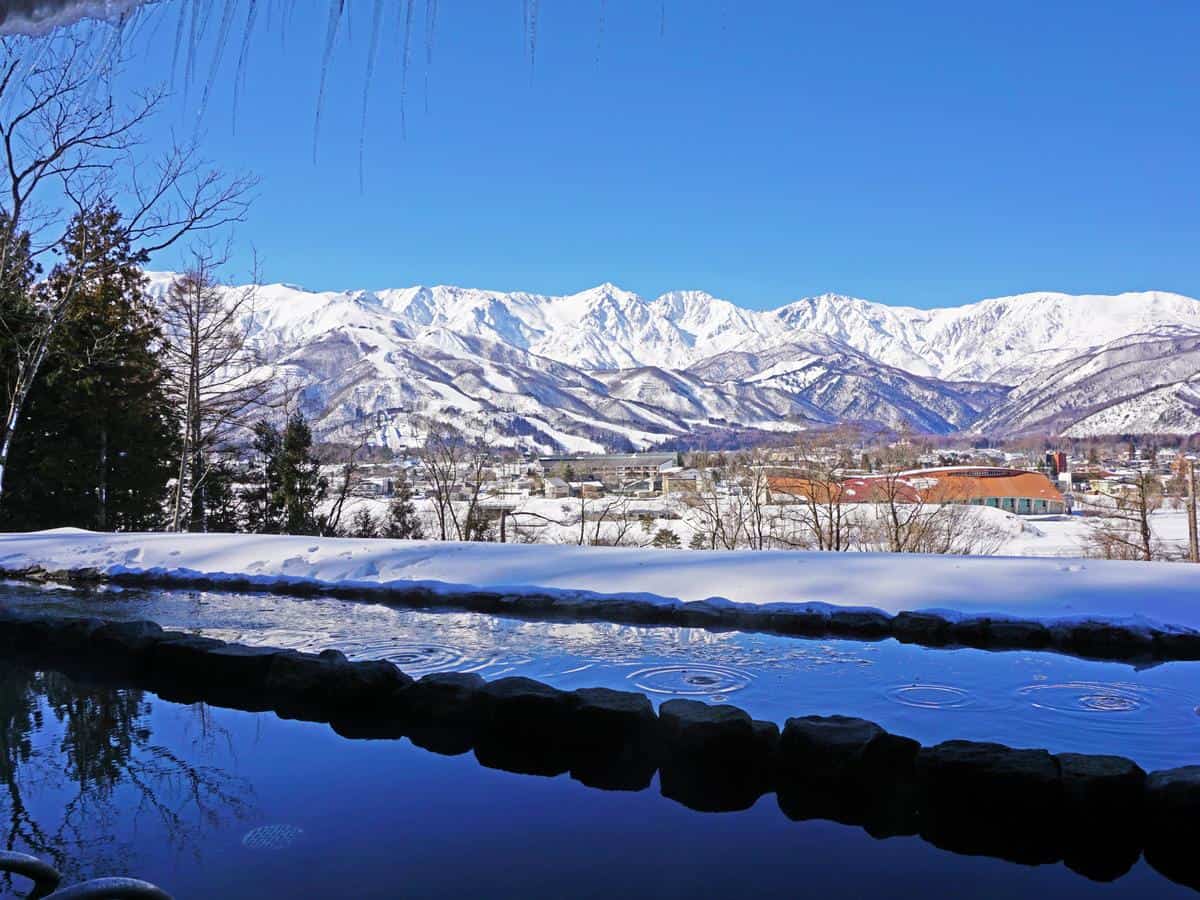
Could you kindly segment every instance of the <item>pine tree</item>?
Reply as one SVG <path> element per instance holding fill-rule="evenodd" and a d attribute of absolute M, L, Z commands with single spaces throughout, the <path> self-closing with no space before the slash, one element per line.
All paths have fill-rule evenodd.
<path fill-rule="evenodd" d="M 357 538 L 378 538 L 380 534 L 379 524 L 366 506 L 360 506 L 352 516 L 347 536 Z"/>
<path fill-rule="evenodd" d="M 384 537 L 396 539 L 410 539 L 419 540 L 424 537 L 422 525 L 417 516 L 410 485 L 407 479 L 402 479 L 397 483 L 395 496 L 390 505 L 388 519 L 384 529 Z"/>
<path fill-rule="evenodd" d="M 70 293 L 73 299 L 56 331 L 24 409 L 24 427 L 16 434 L 10 457 L 10 491 L 5 502 L 5 518 L 10 527 L 30 528 L 69 525 L 105 530 L 142 530 L 161 524 L 178 423 L 166 389 L 166 374 L 159 360 L 160 334 L 144 290 L 143 255 L 132 250 L 118 211 L 105 206 L 76 218 L 64 247 L 66 256 L 43 285 L 51 304 L 56 294 Z"/>
<path fill-rule="evenodd" d="M 281 452 L 282 438 L 277 428 L 265 419 L 254 424 L 250 459 L 241 496 L 244 513 L 244 528 L 251 533 L 274 534 L 280 532 L 282 513 L 279 502 L 280 494 L 280 480 L 278 466 Z"/>
<path fill-rule="evenodd" d="M 651 545 L 658 548 L 677 549 L 681 546 L 680 538 L 672 531 L 666 528 L 660 528 L 655 534 L 651 542 Z"/>
<path fill-rule="evenodd" d="M 329 482 L 320 474 L 320 465 L 313 452 L 312 433 L 303 415 L 297 411 L 289 417 L 281 441 L 279 461 L 280 505 L 282 512 L 282 532 L 288 534 L 321 534 L 321 524 L 318 519 L 318 509 L 327 492 Z"/>

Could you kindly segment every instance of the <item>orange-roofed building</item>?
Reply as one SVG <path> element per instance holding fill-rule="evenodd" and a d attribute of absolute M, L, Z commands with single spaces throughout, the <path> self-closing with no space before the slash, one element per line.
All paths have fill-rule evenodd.
<path fill-rule="evenodd" d="M 817 481 L 798 476 L 778 475 L 767 478 L 772 502 L 861 503 L 887 502 L 890 498 L 900 503 L 956 503 L 994 507 L 1020 515 L 1059 514 L 1067 511 L 1066 502 L 1057 488 L 1044 474 L 1032 471 L 999 467 L 959 466 L 906 471 L 893 476 L 858 476 L 831 482 Z"/>

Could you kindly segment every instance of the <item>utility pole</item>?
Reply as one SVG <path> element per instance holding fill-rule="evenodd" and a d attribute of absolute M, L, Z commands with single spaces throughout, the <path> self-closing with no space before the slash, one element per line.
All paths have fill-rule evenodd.
<path fill-rule="evenodd" d="M 1200 563 L 1200 541 L 1198 539 L 1197 504 L 1195 461 L 1190 459 L 1187 461 L 1188 479 L 1188 497 L 1187 512 L 1189 543 L 1189 560 L 1193 563 Z"/>

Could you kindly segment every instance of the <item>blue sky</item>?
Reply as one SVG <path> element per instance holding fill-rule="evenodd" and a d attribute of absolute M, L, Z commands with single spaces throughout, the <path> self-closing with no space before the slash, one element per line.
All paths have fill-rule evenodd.
<path fill-rule="evenodd" d="M 607 0 L 602 31 L 599 0 L 541 0 L 534 69 L 523 41 L 520 0 L 440 0 L 426 111 L 422 0 L 416 2 L 404 134 L 400 125 L 401 43 L 397 19 L 387 18 L 371 93 L 361 190 L 358 157 L 371 2 L 352 0 L 331 61 L 315 162 L 313 121 L 328 8 L 316 0 L 296 5 L 286 32 L 262 15 L 252 41 L 235 132 L 232 119 L 234 38 L 201 124 L 206 154 L 225 169 L 257 171 L 263 182 L 250 218 L 240 230 L 233 275 L 248 271 L 251 246 L 261 257 L 264 277 L 321 289 L 439 283 L 560 293 L 607 281 L 650 295 L 672 288 L 699 288 L 760 309 L 826 290 L 897 304 L 936 306 L 1037 289 L 1089 292 L 1160 289 L 1200 295 L 1200 70 L 1194 64 L 1200 9 L 1194 2 L 867 2 L 836 4 L 789 0 L 667 0 L 663 34 L 658 0 Z M 172 63 L 176 6 L 168 1 L 143 24 L 131 79 L 166 80 Z M 177 83 L 161 132 L 195 128 L 200 88 Z M 211 55 L 204 47 L 197 68 L 206 73 Z"/>

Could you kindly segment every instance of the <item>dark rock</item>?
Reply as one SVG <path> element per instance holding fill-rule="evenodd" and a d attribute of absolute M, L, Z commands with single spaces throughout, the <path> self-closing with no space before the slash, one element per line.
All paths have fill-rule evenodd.
<path fill-rule="evenodd" d="M 736 707 L 721 705 L 709 705 L 692 700 L 676 699 L 662 703 L 659 712 L 660 727 L 669 755 L 699 758 L 749 759 L 761 754 L 761 747 L 756 737 L 751 717 L 744 711 Z"/>
<path fill-rule="evenodd" d="M 46 648 L 52 653 L 75 654 L 87 647 L 96 631 L 106 625 L 102 620 L 95 618 L 63 618 L 49 620 L 49 626 L 46 636 Z"/>
<path fill-rule="evenodd" d="M 584 688 L 570 693 L 572 707 L 571 720 L 573 736 L 577 742 L 593 745 L 621 744 L 629 740 L 641 740 L 650 736 L 656 728 L 657 720 L 652 705 L 646 696 L 639 693 L 618 691 L 605 688 Z"/>
<path fill-rule="evenodd" d="M 772 631 L 783 634 L 790 634 L 814 636 L 826 633 L 829 629 L 828 617 L 819 611 L 801 608 L 771 611 L 762 617 L 765 623 Z"/>
<path fill-rule="evenodd" d="M 1045 750 L 1014 749 L 998 744 L 963 741 L 948 741 L 917 752 L 915 773 L 924 795 L 921 834 L 931 843 L 960 853 L 985 854 L 1025 863 L 1050 863 L 1062 858 L 1065 844 L 1062 779 L 1057 761 Z"/>
<path fill-rule="evenodd" d="M 1038 648 L 1047 646 L 1051 639 L 1050 631 L 1042 623 L 1020 620 L 993 620 L 989 626 L 990 646 L 1020 648 Z"/>
<path fill-rule="evenodd" d="M 796 781 L 781 776 L 777 789 L 777 799 L 780 810 L 792 821 L 822 819 L 863 828 L 875 838 L 914 835 L 918 832 L 920 805 L 915 786 L 911 781 L 903 780 L 873 784 L 867 790 L 846 781 Z"/>
<path fill-rule="evenodd" d="M 1141 820 L 1146 775 L 1142 769 L 1130 760 L 1121 757 L 1075 754 L 1056 754 L 1062 778 L 1065 804 L 1064 845 L 1064 862 L 1068 868 L 1094 881 L 1109 882 L 1121 877 L 1135 864 L 1140 854 L 1142 833 Z"/>
<path fill-rule="evenodd" d="M 934 613 L 927 613 L 902 611 L 896 615 L 892 621 L 892 632 L 897 639 L 903 642 L 930 645 L 945 644 L 949 639 L 950 621 Z"/>
<path fill-rule="evenodd" d="M 289 708 L 314 704 L 319 700 L 322 683 L 331 667 L 338 663 L 314 654 L 289 652 L 278 654 L 272 658 L 264 680 L 264 691 L 279 705 Z"/>
<path fill-rule="evenodd" d="M 485 699 L 483 692 L 485 681 L 477 673 L 430 673 L 416 681 L 401 693 L 399 698 L 407 719 L 422 726 L 461 728 L 465 726 L 476 727 L 479 722 Z"/>
<path fill-rule="evenodd" d="M 1196 890 L 1200 890 L 1200 857 L 1195 850 L 1195 826 L 1200 817 L 1200 764 L 1154 772 L 1147 777 L 1145 805 L 1146 823 L 1145 858 L 1149 864 L 1168 878 Z"/>
<path fill-rule="evenodd" d="M 445 726 L 437 724 L 410 724 L 406 729 L 406 735 L 413 745 L 440 755 L 457 756 L 471 751 L 475 744 L 476 735 L 473 728 L 450 725 Z"/>
<path fill-rule="evenodd" d="M 1182 632 L 1168 632 L 1156 631 L 1153 636 L 1153 648 L 1155 656 L 1165 659 L 1190 660 L 1200 659 L 1200 633 L 1192 631 Z"/>
<path fill-rule="evenodd" d="M 862 719 L 835 715 L 788 718 L 780 740 L 779 763 L 782 777 L 808 782 L 853 780 L 859 784 L 897 778 L 911 771 L 919 746 L 915 740 L 890 734 L 876 724 Z"/>
<path fill-rule="evenodd" d="M 208 653 L 225 645 L 225 641 L 175 632 L 164 632 L 162 639 L 154 643 L 149 649 L 149 663 L 152 671 L 156 676 L 160 675 L 172 680 L 189 680 L 201 678 L 204 672 Z"/>
<path fill-rule="evenodd" d="M 154 644 L 163 639 L 164 631 L 157 623 L 145 620 L 136 620 L 123 622 L 109 622 L 94 632 L 91 639 L 92 647 L 96 652 L 105 654 L 138 655 L 144 653 Z"/>
<path fill-rule="evenodd" d="M 1076 623 L 1055 623 L 1050 628 L 1051 639 L 1055 646 L 1078 654 L 1100 658 L 1123 659 L 1154 655 L 1154 639 L 1148 631 L 1099 621 L 1088 621 Z"/>
<path fill-rule="evenodd" d="M 777 724 L 771 721 L 759 720 L 752 720 L 752 738 L 757 756 L 774 761 L 779 749 L 780 741 L 780 730 Z"/>
<path fill-rule="evenodd" d="M 891 633 L 891 617 L 881 611 L 869 610 L 835 609 L 829 614 L 829 629 L 834 633 L 861 636 L 882 636 Z"/>
<path fill-rule="evenodd" d="M 1068 814 L 1081 825 L 1095 826 L 1102 822 L 1105 828 L 1111 828 L 1113 819 L 1128 821 L 1140 815 L 1145 789 L 1147 773 L 1131 760 L 1116 756 L 1065 753 L 1054 756 L 1059 766 Z"/>
<path fill-rule="evenodd" d="M 1059 802 L 1062 794 L 1062 779 L 1057 761 L 1046 750 L 1030 749 L 1015 749 L 999 744 L 955 740 L 920 749 L 916 756 L 916 773 L 932 794 L 964 798 L 974 796 L 993 796 L 999 799 L 1027 798 Z"/>
<path fill-rule="evenodd" d="M 754 805 L 770 788 L 769 774 L 757 766 L 731 765 L 707 758 L 672 757 L 665 761 L 659 771 L 661 795 L 691 809 L 703 812 L 721 812 L 745 810 Z"/>
<path fill-rule="evenodd" d="M 219 686 L 231 686 L 246 691 L 260 691 L 264 688 L 267 674 L 275 657 L 284 652 L 276 648 L 246 646 L 238 644 L 228 644 L 208 651 L 205 663 L 212 684 Z"/>
<path fill-rule="evenodd" d="M 413 685 L 413 679 L 403 673 L 392 663 L 380 659 L 345 663 L 333 662 L 322 683 L 321 700 L 339 711 L 339 720 L 363 716 L 397 716 L 401 710 L 401 694 Z"/>
<path fill-rule="evenodd" d="M 972 617 L 950 622 L 949 635 L 951 642 L 967 646 L 984 647 L 988 646 L 992 640 L 991 633 L 992 620 L 986 617 Z"/>
<path fill-rule="evenodd" d="M 572 754 L 570 760 L 570 777 L 588 787 L 611 791 L 638 792 L 649 787 L 658 768 L 657 762 L 652 755 L 632 751 L 624 754 L 592 754 L 584 755 Z"/>
<path fill-rule="evenodd" d="M 638 791 L 648 787 L 657 768 L 658 748 L 657 740 L 658 720 L 648 699 L 643 694 L 599 688 L 588 688 L 571 692 L 571 709 L 569 733 L 571 777 L 588 786 L 609 790 Z"/>
<path fill-rule="evenodd" d="M 318 658 L 332 663 L 345 664 L 350 661 L 342 651 L 334 649 L 326 649 L 317 654 Z"/>
<path fill-rule="evenodd" d="M 734 607 L 724 607 L 711 605 L 706 601 L 692 601 L 681 604 L 676 611 L 677 621 L 680 625 L 688 627 L 714 627 L 723 625 L 730 626 L 734 624 L 737 611 Z"/>
<path fill-rule="evenodd" d="M 1189 823 L 1192 827 L 1200 818 L 1200 764 L 1153 772 L 1147 778 L 1145 784 L 1146 813 L 1153 830 L 1172 830 L 1176 824 Z"/>
<path fill-rule="evenodd" d="M 485 684 L 482 694 L 486 708 L 485 726 L 489 732 L 516 735 L 531 743 L 560 745 L 566 742 L 568 720 L 572 706 L 572 695 L 540 682 L 522 677 L 507 677 Z"/>
<path fill-rule="evenodd" d="M 567 735 L 567 726 L 572 703 L 570 694 L 547 685 L 524 677 L 509 677 L 486 684 L 481 692 L 484 706 L 483 724 L 474 747 L 476 757 L 484 766 L 526 774 L 553 776 L 564 773 L 570 769 Z"/>
<path fill-rule="evenodd" d="M 542 594 L 517 594 L 515 595 L 505 595 L 501 600 L 500 606 L 522 614 L 546 613 L 556 609 L 557 601 L 553 596 Z"/>
<path fill-rule="evenodd" d="M 1140 859 L 1142 848 L 1134 829 L 1127 828 L 1115 833 L 1104 833 L 1093 831 L 1084 836 L 1072 832 L 1065 834 L 1066 844 L 1063 860 L 1065 866 L 1080 875 L 1093 881 L 1106 883 L 1115 881 L 1127 874 Z"/>
<path fill-rule="evenodd" d="M 471 592 L 459 596 L 460 605 L 469 610 L 479 612 L 495 612 L 502 609 L 502 595 L 494 592 Z"/>

